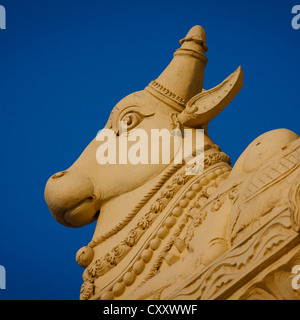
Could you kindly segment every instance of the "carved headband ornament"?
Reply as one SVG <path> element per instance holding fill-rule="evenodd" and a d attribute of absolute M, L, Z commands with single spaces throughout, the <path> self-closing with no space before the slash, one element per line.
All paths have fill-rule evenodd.
<path fill-rule="evenodd" d="M 169 105 L 177 111 L 181 112 L 177 119 L 184 125 L 195 128 L 204 127 L 226 107 L 234 98 L 243 86 L 243 75 L 241 66 L 219 85 L 207 91 L 203 89 L 204 72 L 207 61 L 205 53 L 208 49 L 206 42 L 206 35 L 204 30 L 201 26 L 195 25 L 188 33 L 184 39 L 180 40 L 181 47 L 175 51 L 173 59 L 168 66 L 157 79 L 151 82 L 146 88 L 146 90 L 160 100 Z"/>

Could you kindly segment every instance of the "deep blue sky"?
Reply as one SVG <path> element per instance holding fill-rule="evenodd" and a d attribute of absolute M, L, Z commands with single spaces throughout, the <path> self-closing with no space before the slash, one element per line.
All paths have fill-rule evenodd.
<path fill-rule="evenodd" d="M 173 53 L 179 46 L 178 42 L 193 25 L 200 24 L 205 28 L 209 50 L 204 87 L 208 89 L 218 84 L 242 64 L 244 74 L 244 87 L 233 102 L 210 124 L 209 133 L 212 139 L 235 161 L 251 141 L 264 132 L 277 128 L 287 128 L 299 134 L 299 120 L 300 30 L 293 30 L 291 26 L 291 8 L 300 1 L 279 0 L 225 1 L 191 0 L 111 1 L 89 0 L 0 0 L 0 4 L 7 8 L 7 30 L 0 30 L 0 57 L 1 165 L 0 262 L 7 270 L 7 290 L 0 290 L 0 299 L 78 299 L 82 281 L 81 276 L 83 269 L 76 264 L 75 255 L 78 249 L 90 242 L 95 224 L 79 229 L 66 228 L 56 222 L 52 217 L 45 203 L 43 195 L 46 181 L 55 172 L 68 168 L 105 124 L 111 109 L 119 100 L 128 94 L 142 89 L 162 72 L 172 58 Z"/>

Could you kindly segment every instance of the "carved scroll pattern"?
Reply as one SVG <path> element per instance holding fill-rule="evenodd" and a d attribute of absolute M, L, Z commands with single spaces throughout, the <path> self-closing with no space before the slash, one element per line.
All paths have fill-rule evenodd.
<path fill-rule="evenodd" d="M 299 283 L 300 271 L 299 267 L 300 263 L 300 243 L 298 245 L 277 261 L 269 268 L 265 270 L 248 284 L 232 295 L 229 299 L 240 300 L 300 300 L 300 288 L 295 287 L 295 282 Z M 298 272 L 294 271 L 298 268 Z"/>
<path fill-rule="evenodd" d="M 191 276 L 189 284 L 183 287 L 173 294 L 167 297 L 162 297 L 166 299 L 221 299 L 226 298 L 230 294 L 226 291 L 234 286 L 242 285 L 243 279 L 250 272 L 255 273 L 260 266 L 266 261 L 272 259 L 272 256 L 281 250 L 298 236 L 292 229 L 290 215 L 287 209 L 278 215 L 270 222 L 261 229 L 236 245 L 213 263 L 200 274 Z"/>

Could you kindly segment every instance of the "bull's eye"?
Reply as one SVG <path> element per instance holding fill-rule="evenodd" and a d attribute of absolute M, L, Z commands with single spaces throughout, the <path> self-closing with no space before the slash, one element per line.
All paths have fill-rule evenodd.
<path fill-rule="evenodd" d="M 133 111 L 131 111 L 124 115 L 120 121 L 121 121 L 126 124 L 127 128 L 127 132 L 128 131 L 132 129 L 138 125 L 140 124 L 144 117 L 140 113 Z"/>
<path fill-rule="evenodd" d="M 125 133 L 129 134 L 129 131 L 133 129 L 139 125 L 143 120 L 145 118 L 150 117 L 154 115 L 154 113 L 145 114 L 140 112 L 141 111 L 136 111 L 137 107 L 133 108 L 132 106 L 124 109 L 119 114 L 116 118 L 111 120 L 113 124 L 112 127 L 117 136 L 118 136 Z"/>

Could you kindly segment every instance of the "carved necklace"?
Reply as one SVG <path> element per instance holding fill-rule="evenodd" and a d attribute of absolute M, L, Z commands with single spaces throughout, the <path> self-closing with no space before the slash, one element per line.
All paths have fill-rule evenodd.
<path fill-rule="evenodd" d="M 83 274 L 84 282 L 81 292 L 81 299 L 88 299 L 93 294 L 94 288 L 94 282 L 98 277 L 103 275 L 120 262 L 135 245 L 152 224 L 157 217 L 164 209 L 173 197 L 193 176 L 187 176 L 185 173 L 185 167 L 174 176 L 171 183 L 167 185 L 160 195 L 152 205 L 149 211 L 140 219 L 135 227 L 128 233 L 126 238 L 103 257 L 90 264 Z M 135 261 L 130 270 L 123 275 L 122 280 L 115 283 L 112 288 L 101 295 L 101 299 L 111 298 L 114 296 L 120 296 L 124 291 L 126 286 L 130 285 L 134 282 L 137 275 L 142 273 L 145 263 L 149 262 L 152 256 L 152 251 L 158 248 L 161 240 L 168 234 L 168 230 L 176 223 L 176 219 L 181 215 L 184 209 L 188 206 L 189 200 L 195 192 L 190 190 L 183 199 L 179 200 L 179 205 L 172 210 L 171 215 L 166 218 L 163 225 L 157 232 L 157 238 L 150 241 L 147 248 L 142 251 L 139 260 Z M 128 216 L 134 217 L 144 205 L 164 184 L 182 165 L 171 167 L 151 191 L 148 192 L 135 208 Z M 229 157 L 223 153 L 216 152 L 205 156 L 205 167 L 208 167 L 217 162 L 230 162 Z M 161 263 L 162 257 L 166 255 L 163 252 L 160 256 L 159 261 L 154 264 L 149 274 L 144 281 L 153 276 L 154 272 L 157 268 L 157 263 Z M 88 254 L 89 250 L 93 250 L 91 246 L 97 245 L 105 240 L 103 236 L 95 241 L 90 243 L 88 249 L 85 249 Z M 119 231 L 112 230 L 105 235 L 108 237 Z M 173 240 L 165 246 L 168 248 L 174 244 Z M 175 234 L 180 233 L 180 227 Z M 181 245 L 177 240 L 177 245 Z M 86 261 L 91 259 L 82 259 Z"/>

